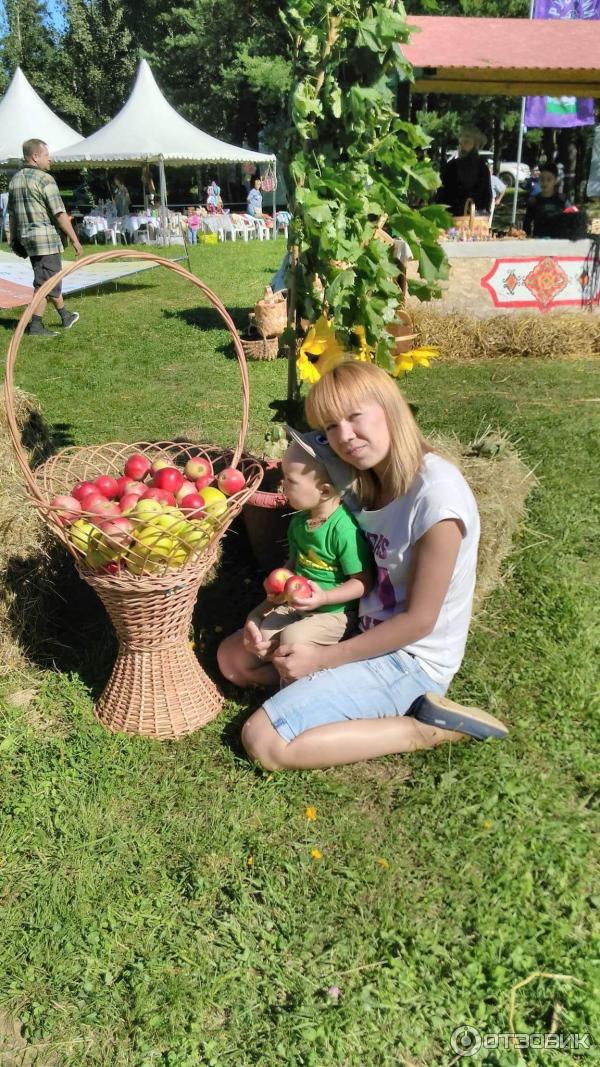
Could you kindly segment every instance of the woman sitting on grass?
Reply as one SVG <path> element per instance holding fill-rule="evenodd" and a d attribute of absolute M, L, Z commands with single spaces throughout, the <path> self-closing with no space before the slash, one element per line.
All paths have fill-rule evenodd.
<path fill-rule="evenodd" d="M 375 586 L 360 602 L 360 634 L 331 646 L 281 645 L 274 657 L 273 684 L 294 682 L 268 698 L 243 726 L 242 741 L 250 757 L 269 769 L 320 768 L 429 747 L 468 735 L 480 738 L 505 736 L 507 729 L 500 721 L 475 708 L 464 708 L 443 697 L 462 660 L 471 616 L 480 523 L 474 496 L 459 470 L 431 448 L 423 438 L 397 385 L 384 371 L 373 365 L 347 360 L 322 377 L 309 394 L 305 408 L 309 424 L 320 429 L 309 435 L 293 435 L 313 447 L 351 508 L 374 553 L 377 575 Z M 219 663 L 224 676 L 241 687 L 252 683 L 248 660 L 265 654 L 268 645 L 246 629 L 224 639 L 219 649 Z"/>

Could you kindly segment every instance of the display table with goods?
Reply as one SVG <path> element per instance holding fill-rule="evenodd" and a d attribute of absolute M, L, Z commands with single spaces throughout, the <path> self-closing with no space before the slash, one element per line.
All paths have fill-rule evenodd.
<path fill-rule="evenodd" d="M 204 577 L 217 558 L 220 540 L 236 515 L 260 485 L 263 471 L 257 461 L 243 454 L 249 412 L 249 382 L 244 352 L 233 321 L 217 296 L 201 281 L 177 263 L 139 250 L 110 250 L 69 264 L 41 288 L 22 315 L 12 338 L 7 357 L 4 392 L 9 431 L 30 500 L 72 556 L 79 575 L 97 592 L 114 625 L 120 645 L 113 671 L 94 711 L 99 721 L 112 730 L 164 739 L 187 735 L 217 716 L 223 696 L 199 665 L 189 641 L 192 612 Z M 180 275 L 198 288 L 220 315 L 231 334 L 240 372 L 242 408 L 238 440 L 232 449 L 200 442 L 118 442 L 63 449 L 31 470 L 15 417 L 14 369 L 24 330 L 54 285 L 82 265 L 118 257 L 150 260 Z"/>
<path fill-rule="evenodd" d="M 590 240 L 529 239 L 510 237 L 482 240 L 443 240 L 442 245 L 450 263 L 449 281 L 442 283 L 442 299 L 432 303 L 432 308 L 444 314 L 458 311 L 481 319 L 501 311 L 515 312 L 530 310 L 536 314 L 559 311 L 579 312 L 583 305 L 592 303 L 598 311 L 598 303 L 589 292 L 590 271 L 587 265 L 590 258 Z M 414 262 L 408 264 L 408 276 L 417 278 L 417 268 Z"/>

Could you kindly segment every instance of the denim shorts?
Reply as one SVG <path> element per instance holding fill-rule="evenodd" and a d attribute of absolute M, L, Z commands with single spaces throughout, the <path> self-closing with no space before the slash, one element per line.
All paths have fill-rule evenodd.
<path fill-rule="evenodd" d="M 434 682 L 411 654 L 401 650 L 381 656 L 314 673 L 293 683 L 266 700 L 263 705 L 275 729 L 284 740 L 289 742 L 308 729 L 327 724 L 352 720 L 403 716 L 408 713 L 417 700 L 427 691 L 444 694 L 448 686 Z"/>

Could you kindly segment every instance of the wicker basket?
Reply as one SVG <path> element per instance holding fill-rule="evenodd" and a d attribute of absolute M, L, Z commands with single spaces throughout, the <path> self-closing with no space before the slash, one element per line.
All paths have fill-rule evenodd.
<path fill-rule="evenodd" d="M 484 239 L 489 236 L 490 230 L 489 216 L 476 216 L 475 211 L 475 204 L 473 200 L 469 199 L 465 202 L 464 215 L 453 217 L 453 226 L 461 235 L 470 238 Z"/>
<path fill-rule="evenodd" d="M 264 297 L 256 303 L 254 310 L 256 325 L 259 332 L 263 337 L 269 339 L 280 336 L 285 330 L 287 326 L 287 301 L 285 292 L 281 291 L 274 294 L 268 286 Z"/>
<path fill-rule="evenodd" d="M 146 251 L 114 249 L 68 264 L 39 289 L 18 323 L 7 356 L 4 393 L 9 430 L 30 499 L 71 554 L 82 578 L 95 589 L 110 615 L 120 643 L 115 667 L 96 707 L 96 716 L 108 729 L 163 739 L 185 736 L 214 718 L 220 710 L 223 696 L 201 668 L 187 640 L 193 611 L 202 580 L 213 562 L 226 529 L 261 483 L 262 471 L 257 461 L 241 454 L 248 424 L 249 386 L 245 353 L 232 320 L 219 299 L 205 284 L 179 264 Z M 239 366 L 242 390 L 242 415 L 237 444 L 230 452 L 215 446 L 188 442 L 116 443 L 80 448 L 66 447 L 32 472 L 15 418 L 14 389 L 14 366 L 25 328 L 57 282 L 85 264 L 120 258 L 148 259 L 177 273 L 197 287 L 219 313 L 231 333 Z M 242 490 L 229 497 L 226 510 L 205 520 L 203 536 L 194 548 L 184 548 L 176 534 L 170 535 L 174 546 L 157 558 L 157 546 L 142 558 L 134 573 L 120 562 L 91 567 L 88 555 L 77 551 L 61 519 L 61 511 L 50 504 L 53 496 L 70 491 L 75 480 L 93 480 L 100 474 L 122 474 L 124 457 L 135 451 L 180 467 L 191 457 L 209 458 L 216 471 L 220 466 L 239 467 L 247 481 Z M 133 539 L 136 551 L 141 543 Z"/>
<path fill-rule="evenodd" d="M 408 311 L 403 309 L 397 309 L 396 314 L 396 319 L 387 325 L 386 329 L 394 338 L 394 348 L 393 352 L 394 356 L 398 356 L 411 350 L 414 346 L 414 342 L 417 336 L 416 330 L 412 317 Z"/>

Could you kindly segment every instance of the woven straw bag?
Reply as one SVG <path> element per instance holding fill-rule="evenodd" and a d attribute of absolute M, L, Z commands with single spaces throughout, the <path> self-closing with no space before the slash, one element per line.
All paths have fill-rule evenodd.
<path fill-rule="evenodd" d="M 203 578 L 215 560 L 223 534 L 263 479 L 260 464 L 242 453 L 248 423 L 249 387 L 246 359 L 238 333 L 224 305 L 205 284 L 179 264 L 149 252 L 117 249 L 88 256 L 65 266 L 39 289 L 19 320 L 7 356 L 4 391 L 8 428 L 29 497 L 53 532 L 73 556 L 80 576 L 96 591 L 111 618 L 119 640 L 118 659 L 94 712 L 107 729 L 161 739 L 178 738 L 197 729 L 218 715 L 224 697 L 202 669 L 187 640 L 194 607 Z M 15 418 L 14 366 L 25 329 L 56 283 L 84 265 L 115 259 L 152 260 L 189 281 L 207 297 L 231 333 L 239 367 L 242 391 L 242 413 L 237 444 L 233 450 L 196 442 L 120 443 L 64 448 L 32 471 Z M 170 466 L 183 467 L 189 458 L 209 458 L 215 470 L 234 466 L 243 472 L 246 482 L 242 490 L 230 496 L 224 512 L 210 516 L 206 511 L 204 523 L 182 522 L 187 540 L 173 533 L 147 544 L 148 521 L 127 516 L 133 528 L 124 556 L 111 563 L 91 559 L 89 545 L 94 535 L 106 539 L 96 514 L 97 531 L 91 526 L 95 517 L 89 512 L 88 550 L 77 549 L 61 510 L 50 503 L 55 495 L 68 494 L 76 481 L 94 480 L 101 474 L 121 476 L 125 459 L 135 451 L 153 459 L 164 458 Z"/>
<path fill-rule="evenodd" d="M 255 304 L 254 312 L 257 329 L 265 338 L 279 337 L 285 330 L 287 326 L 287 297 L 285 291 L 272 292 L 271 288 L 267 285 L 264 297 Z"/>
<path fill-rule="evenodd" d="M 453 217 L 453 226 L 461 233 L 468 237 L 475 237 L 480 239 L 488 237 L 490 232 L 489 216 L 482 217 L 475 214 L 475 204 L 473 200 L 467 199 L 464 209 L 464 215 Z"/>

